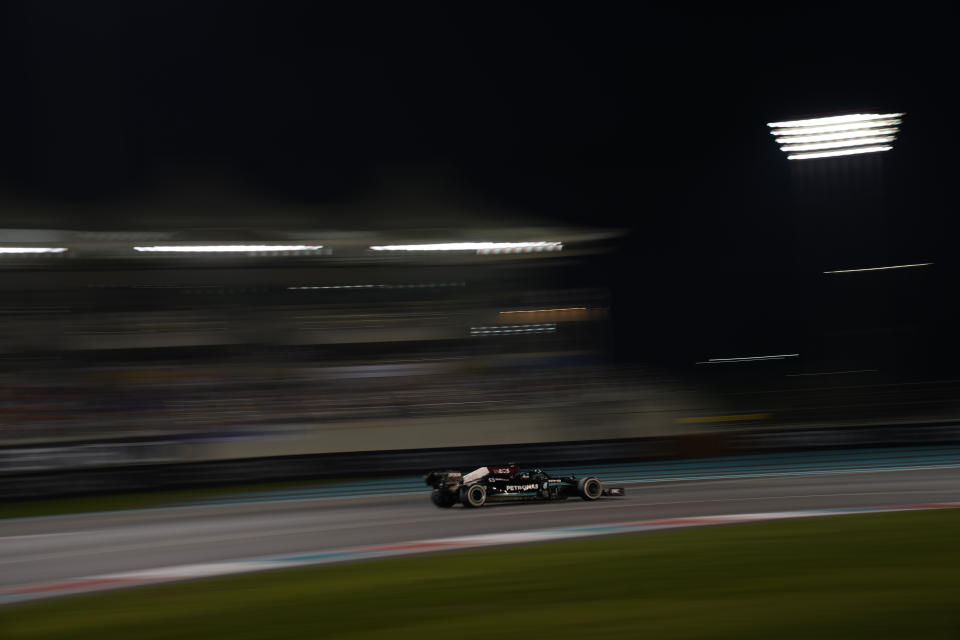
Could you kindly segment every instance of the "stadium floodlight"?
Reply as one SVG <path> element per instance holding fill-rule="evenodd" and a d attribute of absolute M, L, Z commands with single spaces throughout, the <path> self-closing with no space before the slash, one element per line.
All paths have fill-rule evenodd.
<path fill-rule="evenodd" d="M 809 151 L 840 148 L 855 147 L 867 144 L 876 145 L 889 143 L 895 139 L 891 136 L 878 136 L 876 137 L 836 140 L 825 142 L 817 142 L 797 144 L 784 144 L 781 149 L 788 152 L 799 151 Z"/>
<path fill-rule="evenodd" d="M 269 245 L 262 244 L 258 245 L 177 245 L 155 246 L 138 246 L 132 247 L 139 252 L 180 253 L 245 253 L 314 251 L 322 249 L 323 245 Z"/>
<path fill-rule="evenodd" d="M 0 247 L 0 254 L 36 254 L 63 253 L 69 250 L 64 247 Z"/>
<path fill-rule="evenodd" d="M 536 241 L 532 242 L 465 242 L 395 245 L 380 245 L 370 246 L 369 249 L 375 251 L 404 251 L 408 252 L 423 251 L 475 251 L 480 254 L 497 253 L 512 253 L 558 251 L 563 249 L 562 242 L 554 241 Z"/>
<path fill-rule="evenodd" d="M 843 132 L 843 135 L 832 133 L 816 135 L 785 135 L 784 137 L 776 138 L 776 142 L 783 145 L 825 142 L 841 139 L 846 140 L 853 138 L 865 138 L 895 135 L 898 129 L 894 128 L 881 128 L 879 129 L 871 129 L 856 131 L 851 131 Z"/>
<path fill-rule="evenodd" d="M 854 132 L 875 129 L 881 127 L 895 127 L 901 124 L 902 120 L 897 118 L 886 120 L 878 120 L 838 125 L 816 126 L 804 127 L 801 129 L 792 129 L 784 128 L 780 129 L 782 135 L 804 135 L 833 133 L 846 132 Z"/>
<path fill-rule="evenodd" d="M 869 113 L 768 123 L 775 140 L 787 155 L 788 160 L 794 160 L 845 156 L 886 151 L 891 149 L 904 113 Z"/>
<path fill-rule="evenodd" d="M 795 153 L 787 156 L 788 160 L 822 158 L 854 155 L 887 151 L 893 148 L 889 145 L 882 145 L 878 146 L 859 147 L 852 149 L 846 149 L 829 151 L 802 153 Z"/>
<path fill-rule="evenodd" d="M 791 128 L 815 126 L 849 124 L 903 117 L 904 113 L 893 113 L 891 114 L 855 114 L 800 120 L 768 123 L 768 126 L 778 128 Z"/>

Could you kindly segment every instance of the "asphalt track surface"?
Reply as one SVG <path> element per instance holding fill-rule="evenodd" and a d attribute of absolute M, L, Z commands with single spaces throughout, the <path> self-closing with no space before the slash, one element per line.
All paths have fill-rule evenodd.
<path fill-rule="evenodd" d="M 493 505 L 475 510 L 458 507 L 442 511 L 429 502 L 429 491 L 414 477 L 363 485 L 323 485 L 316 489 L 239 494 L 228 499 L 144 510 L 0 520 L 0 588 L 191 563 L 203 563 L 469 535 L 600 524 L 649 519 L 831 508 L 858 508 L 960 501 L 960 451 L 953 449 L 915 449 L 896 452 L 819 454 L 811 457 L 756 456 L 700 461 L 601 466 L 606 483 L 627 486 L 627 496 L 588 503 L 575 498 L 564 502 Z"/>

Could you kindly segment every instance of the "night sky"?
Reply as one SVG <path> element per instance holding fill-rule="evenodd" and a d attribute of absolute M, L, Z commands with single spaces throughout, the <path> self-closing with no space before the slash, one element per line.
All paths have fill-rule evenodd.
<path fill-rule="evenodd" d="M 808 323 L 810 304 L 825 304 L 814 278 L 826 267 L 865 266 L 864 261 L 937 262 L 937 274 L 912 282 L 892 283 L 897 327 L 913 307 L 925 320 L 912 334 L 951 340 L 956 158 L 955 154 L 956 14 L 948 2 L 922 8 L 871 3 L 806 13 L 784 10 L 757 16 L 570 5 L 526 7 L 367 5 L 333 9 L 316 2 L 14 1 L 4 4 L 0 62 L 4 88 L 0 111 L 6 129 L 0 155 L 0 191 L 10 202 L 56 205 L 61 213 L 34 217 L 36 227 L 136 226 L 136 220 L 97 219 L 97 207 L 149 198 L 162 184 L 211 175 L 281 202 L 315 206 L 361 199 L 385 180 L 415 172 L 445 180 L 486 203 L 560 223 L 620 226 L 633 231 L 609 269 L 620 313 L 619 342 L 627 352 L 665 361 L 759 350 L 793 350 Z M 842 204 L 797 193 L 810 188 L 773 144 L 766 121 L 867 110 L 908 112 L 894 149 L 870 167 L 872 182 Z M 904 350 L 928 355 L 931 344 L 908 343 Z M 213 212 L 208 226 L 230 226 Z M 908 291 L 924 291 L 919 299 L 900 300 Z M 703 353 L 711 345 L 722 345 L 727 353 Z M 71 205 L 85 212 L 71 219 Z"/>

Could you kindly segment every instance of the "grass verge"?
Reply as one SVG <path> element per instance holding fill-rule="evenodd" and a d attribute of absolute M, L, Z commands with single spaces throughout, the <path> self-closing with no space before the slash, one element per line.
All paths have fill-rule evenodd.
<path fill-rule="evenodd" d="M 394 559 L 233 577 L 38 602 L 0 610 L 0 635 L 5 639 L 203 638 L 207 640 L 277 638 L 341 638 L 346 639 L 455 637 L 459 640 L 527 637 L 549 639 L 659 638 L 788 639 L 831 638 L 960 638 L 960 548 L 955 539 L 960 527 L 960 509 L 918 512 L 855 515 L 716 527 Z"/>

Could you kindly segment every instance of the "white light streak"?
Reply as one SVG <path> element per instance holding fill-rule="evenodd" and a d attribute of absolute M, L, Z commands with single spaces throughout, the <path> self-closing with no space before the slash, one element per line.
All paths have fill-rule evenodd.
<path fill-rule="evenodd" d="M 880 152 L 891 150 L 893 146 L 886 145 L 882 146 L 869 146 L 850 149 L 817 152 L 801 153 L 786 156 L 788 160 L 796 160 L 842 156 L 854 155 L 858 154 Z"/>
<path fill-rule="evenodd" d="M 810 119 L 769 123 L 768 126 L 772 128 L 783 128 L 802 127 L 824 125 L 833 125 L 889 119 L 902 117 L 905 113 L 889 113 L 887 114 L 854 114 Z"/>
<path fill-rule="evenodd" d="M 36 254 L 63 253 L 69 250 L 63 247 L 0 247 L 0 254 Z"/>
<path fill-rule="evenodd" d="M 500 315 L 529 314 L 555 313 L 558 312 L 587 311 L 587 307 L 569 307 L 567 308 L 553 308 L 547 309 L 525 310 L 521 310 L 501 311 L 497 313 Z"/>
<path fill-rule="evenodd" d="M 339 289 L 400 289 L 423 288 L 458 287 L 462 287 L 467 284 L 463 281 L 459 282 L 416 283 L 406 284 L 349 284 L 327 285 L 287 286 L 287 290 L 316 290 Z"/>
<path fill-rule="evenodd" d="M 176 245 L 154 246 L 138 246 L 132 247 L 139 252 L 189 253 L 241 253 L 274 252 L 314 251 L 322 249 L 323 245 L 241 245 L 236 245 Z"/>
<path fill-rule="evenodd" d="M 470 327 L 470 333 L 471 337 L 481 337 L 493 335 L 498 335 L 544 333 L 551 333 L 556 331 L 557 323 L 538 323 L 536 324 L 504 325 L 484 326 Z"/>
<path fill-rule="evenodd" d="M 780 128 L 771 130 L 771 134 L 776 136 L 781 135 L 804 135 L 826 133 L 834 133 L 845 132 L 884 127 L 893 127 L 902 123 L 901 119 L 896 119 L 871 121 L 856 123 L 836 125 L 795 128 Z"/>
<path fill-rule="evenodd" d="M 778 144 L 789 144 L 804 143 L 821 142 L 878 136 L 895 135 L 899 130 L 898 128 L 881 128 L 877 129 L 870 129 L 855 131 L 816 135 L 791 135 L 775 139 Z"/>
<path fill-rule="evenodd" d="M 804 144 L 788 144 L 780 147 L 784 152 L 800 151 L 809 151 L 827 149 L 854 147 L 864 145 L 875 145 L 889 143 L 894 140 L 894 136 L 887 136 L 883 137 L 876 137 L 835 141 Z"/>
<path fill-rule="evenodd" d="M 712 358 L 706 361 L 697 362 L 697 364 L 706 364 L 729 363 L 757 361 L 780 360 L 792 357 L 799 357 L 798 353 L 792 354 L 783 354 L 759 356 L 724 358 Z"/>
<path fill-rule="evenodd" d="M 527 249 L 535 251 L 554 251 L 562 249 L 562 242 L 552 241 L 538 241 L 536 242 L 470 242 L 394 245 L 382 245 L 370 246 L 369 249 L 375 251 L 468 251 L 473 250 L 478 251 L 508 249 Z"/>
<path fill-rule="evenodd" d="M 909 268 L 928 266 L 933 265 L 932 261 L 925 263 L 920 263 L 900 265 L 884 266 L 879 267 L 863 268 L 839 270 L 824 271 L 824 274 L 836 274 L 845 273 L 864 272 L 885 270 Z"/>

